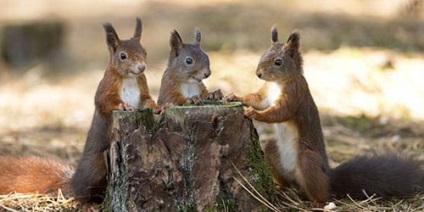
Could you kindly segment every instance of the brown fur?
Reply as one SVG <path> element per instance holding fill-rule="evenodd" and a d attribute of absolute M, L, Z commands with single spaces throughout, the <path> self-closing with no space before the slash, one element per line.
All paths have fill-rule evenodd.
<path fill-rule="evenodd" d="M 87 138 L 83 154 L 72 181 L 72 186 L 77 199 L 83 202 L 101 202 L 104 196 L 104 192 L 106 185 L 106 166 L 103 155 L 104 151 L 108 149 L 112 140 L 112 114 L 113 110 L 133 110 L 137 107 L 150 107 L 154 109 L 158 109 L 155 103 L 150 96 L 145 75 L 144 76 L 146 52 L 140 43 L 141 33 L 141 20 L 137 18 L 137 24 L 134 37 L 128 40 L 120 40 L 112 25 L 108 24 L 104 25 L 107 37 L 107 42 L 110 53 L 110 61 L 103 78 L 98 86 L 95 97 L 95 112 Z M 139 105 L 130 105 L 130 102 L 125 102 L 120 95 L 125 79 L 136 79 L 140 95 Z M 124 54 L 124 59 L 121 58 Z"/>
<path fill-rule="evenodd" d="M 30 157 L 22 157 L 0 156 L 0 194 L 7 194 L 11 192 L 26 193 L 40 193 L 44 194 L 57 195 L 59 188 L 64 195 L 70 197 L 72 193 L 69 182 L 74 170 L 71 166 L 62 161 L 50 159 L 46 159 L 32 156 Z"/>
<path fill-rule="evenodd" d="M 262 57 L 257 68 L 256 73 L 258 77 L 266 81 L 262 88 L 257 92 L 241 97 L 231 94 L 226 97 L 226 101 L 242 101 L 243 105 L 250 107 L 244 112 L 246 116 L 261 122 L 274 123 L 278 125 L 284 124 L 282 128 L 287 130 L 285 134 L 280 136 L 292 137 L 294 141 L 293 147 L 296 152 L 297 158 L 294 170 L 289 171 L 284 169 L 282 165 L 285 161 L 281 161 L 281 154 L 278 144 L 279 140 L 268 142 L 263 148 L 266 161 L 270 166 L 273 177 L 278 186 L 283 187 L 300 187 L 317 206 L 323 206 L 328 198 L 329 189 L 329 181 L 328 174 L 329 168 L 323 138 L 318 111 L 308 87 L 308 85 L 303 75 L 302 64 L 302 59 L 299 49 L 299 36 L 296 32 L 291 34 L 286 44 L 279 44 L 276 29 L 272 30 L 272 45 Z M 273 102 L 269 102 L 272 95 L 274 95 Z"/>
<path fill-rule="evenodd" d="M 329 168 L 318 111 L 303 75 L 301 55 L 299 51 L 299 36 L 296 32 L 291 34 L 286 44 L 279 44 L 277 30 L 273 27 L 271 35 L 272 45 L 263 55 L 256 71 L 257 76 L 266 81 L 263 87 L 257 92 L 241 97 L 231 94 L 226 97 L 226 101 L 240 101 L 246 106 L 250 106 L 245 111 L 246 116 L 261 122 L 275 123 L 277 135 L 277 140 L 268 142 L 262 146 L 264 153 L 265 159 L 269 166 L 275 183 L 280 187 L 296 187 L 301 189 L 313 203 L 317 207 L 324 207 L 330 193 L 337 197 L 344 197 L 348 194 L 353 198 L 358 199 L 369 198 L 364 195 L 364 191 L 369 195 L 375 194 L 380 197 L 387 199 L 394 197 L 399 198 L 409 197 L 424 191 L 424 172 L 418 162 L 391 154 L 364 156 L 357 157 L 340 165 L 334 169 Z"/>

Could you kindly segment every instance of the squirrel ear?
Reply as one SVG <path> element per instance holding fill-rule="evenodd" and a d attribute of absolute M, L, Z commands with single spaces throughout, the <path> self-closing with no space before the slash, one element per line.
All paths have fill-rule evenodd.
<path fill-rule="evenodd" d="M 286 44 L 286 48 L 290 49 L 291 50 L 298 51 L 299 49 L 299 44 L 300 36 L 298 32 L 293 32 L 289 37 Z"/>
<path fill-rule="evenodd" d="M 194 34 L 195 40 L 195 44 L 196 46 L 200 46 L 201 40 L 201 33 L 199 28 L 195 28 L 195 32 Z"/>
<path fill-rule="evenodd" d="M 183 42 L 180 36 L 176 30 L 174 30 L 171 35 L 170 42 L 170 44 L 172 52 L 175 52 L 176 55 L 174 56 L 178 56 L 180 48 L 181 50 L 183 46 Z"/>
<path fill-rule="evenodd" d="M 105 30 L 106 34 L 107 45 L 112 49 L 114 53 L 120 44 L 120 40 L 115 30 L 111 24 L 109 23 L 107 23 L 103 25 L 103 26 Z"/>
<path fill-rule="evenodd" d="M 142 22 L 140 18 L 138 16 L 136 19 L 136 25 L 135 32 L 133 38 L 139 41 L 140 41 L 142 32 Z"/>
<path fill-rule="evenodd" d="M 271 30 L 271 40 L 272 44 L 274 44 L 278 43 L 278 32 L 276 26 L 273 26 Z"/>

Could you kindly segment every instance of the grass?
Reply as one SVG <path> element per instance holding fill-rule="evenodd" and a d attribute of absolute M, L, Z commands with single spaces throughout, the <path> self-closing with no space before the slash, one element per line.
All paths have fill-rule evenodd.
<path fill-rule="evenodd" d="M 13 212 L 20 211 L 77 211 L 79 207 L 78 203 L 71 198 L 67 199 L 59 192 L 58 197 L 52 197 L 47 195 L 37 194 L 25 194 L 13 193 L 6 195 L 0 195 L 0 211 L 9 211 Z"/>

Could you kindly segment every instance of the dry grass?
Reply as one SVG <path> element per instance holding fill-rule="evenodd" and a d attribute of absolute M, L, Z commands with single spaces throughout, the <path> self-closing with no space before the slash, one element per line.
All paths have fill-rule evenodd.
<path fill-rule="evenodd" d="M 73 198 L 66 199 L 59 191 L 58 197 L 52 197 L 47 195 L 35 194 L 25 194 L 13 193 L 6 195 L 0 195 L 0 211 L 8 211 L 12 212 L 23 211 L 77 211 L 79 207 L 77 202 L 73 200 Z"/>
<path fill-rule="evenodd" d="M 421 81 L 424 64 L 423 16 L 422 7 L 415 7 L 413 16 L 408 15 L 409 6 L 403 1 L 348 1 L 329 0 L 326 5 L 320 1 L 311 1 L 307 3 L 300 1 L 253 1 L 225 0 L 201 2 L 192 0 L 176 1 L 138 1 L 128 0 L 124 2 L 104 1 L 100 6 L 98 1 L 66 0 L 59 2 L 50 0 L 16 1 L 0 1 L 0 27 L 6 24 L 37 20 L 45 21 L 51 19 L 63 21 L 67 27 L 64 54 L 72 59 L 63 62 L 64 66 L 51 70 L 43 63 L 30 68 L 20 75 L 10 75 L 8 67 L 0 61 L 0 154 L 23 155 L 58 156 L 75 164 L 80 156 L 93 111 L 93 96 L 107 62 L 107 51 L 101 24 L 109 20 L 115 25 L 119 34 L 125 37 L 132 35 L 134 16 L 143 16 L 143 41 L 149 54 L 147 76 L 152 94 L 156 98 L 169 49 L 168 42 L 171 29 L 178 29 L 186 41 L 191 41 L 193 28 L 198 25 L 203 31 L 202 47 L 209 53 L 213 75 L 205 81 L 210 90 L 220 88 L 226 94 L 232 92 L 243 94 L 254 91 L 263 84 L 253 75 L 260 55 L 269 46 L 269 28 L 275 23 L 279 28 L 281 41 L 295 28 L 300 30 L 305 62 L 304 67 L 306 77 L 321 113 L 324 133 L 332 166 L 366 151 L 395 151 L 424 162 L 424 97 L 424 85 Z M 64 210 L 76 210 L 75 202 L 61 198 L 51 198 L 39 195 L 12 194 L 0 196 L 1 210 L 36 211 L 56 211 L 61 203 Z M 333 202 L 337 207 L 334 211 L 423 211 L 423 195 L 413 199 L 383 202 L 373 197 L 365 201 L 339 200 Z M 279 210 L 307 210 L 310 205 L 292 191 L 277 193 L 279 201 L 271 203 Z M 257 125 L 262 140 L 273 137 L 272 132 L 268 126 Z"/>

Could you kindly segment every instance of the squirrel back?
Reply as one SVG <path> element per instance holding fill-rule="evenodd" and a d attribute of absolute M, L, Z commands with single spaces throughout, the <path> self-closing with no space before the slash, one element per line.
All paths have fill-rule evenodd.
<path fill-rule="evenodd" d="M 164 106 L 167 104 L 182 105 L 185 103 L 199 103 L 202 99 L 207 98 L 209 94 L 202 80 L 208 78 L 211 74 L 208 55 L 200 48 L 201 38 L 201 33 L 199 29 L 195 29 L 195 44 L 190 44 L 184 43 L 176 30 L 172 32 L 170 40 L 171 51 L 169 57 L 167 67 L 163 75 L 158 100 L 158 105 Z M 222 98 L 222 95 L 219 90 L 211 93 L 211 98 Z"/>
<path fill-rule="evenodd" d="M 0 194 L 7 194 L 11 192 L 26 193 L 36 193 L 49 194 L 53 196 L 57 195 L 59 189 L 61 189 L 62 193 L 67 197 L 73 196 L 70 184 L 70 180 L 74 172 L 74 168 L 62 161 L 42 158 L 34 156 L 22 157 L 0 156 Z"/>
<path fill-rule="evenodd" d="M 100 202 L 103 200 L 105 188 L 107 183 L 106 178 L 106 166 L 103 154 L 105 150 L 109 148 L 112 141 L 112 114 L 113 110 L 133 110 L 139 107 L 150 107 L 157 110 L 157 105 L 152 99 L 149 93 L 147 82 L 144 72 L 146 68 L 146 51 L 140 43 L 142 28 L 142 24 L 141 19 L 137 18 L 135 32 L 133 37 L 127 40 L 121 40 L 112 25 L 108 23 L 104 24 L 107 44 L 110 54 L 110 60 L 103 77 L 98 86 L 95 96 L 95 111 L 87 137 L 82 157 L 72 179 L 72 186 L 77 199 L 83 202 Z"/>

